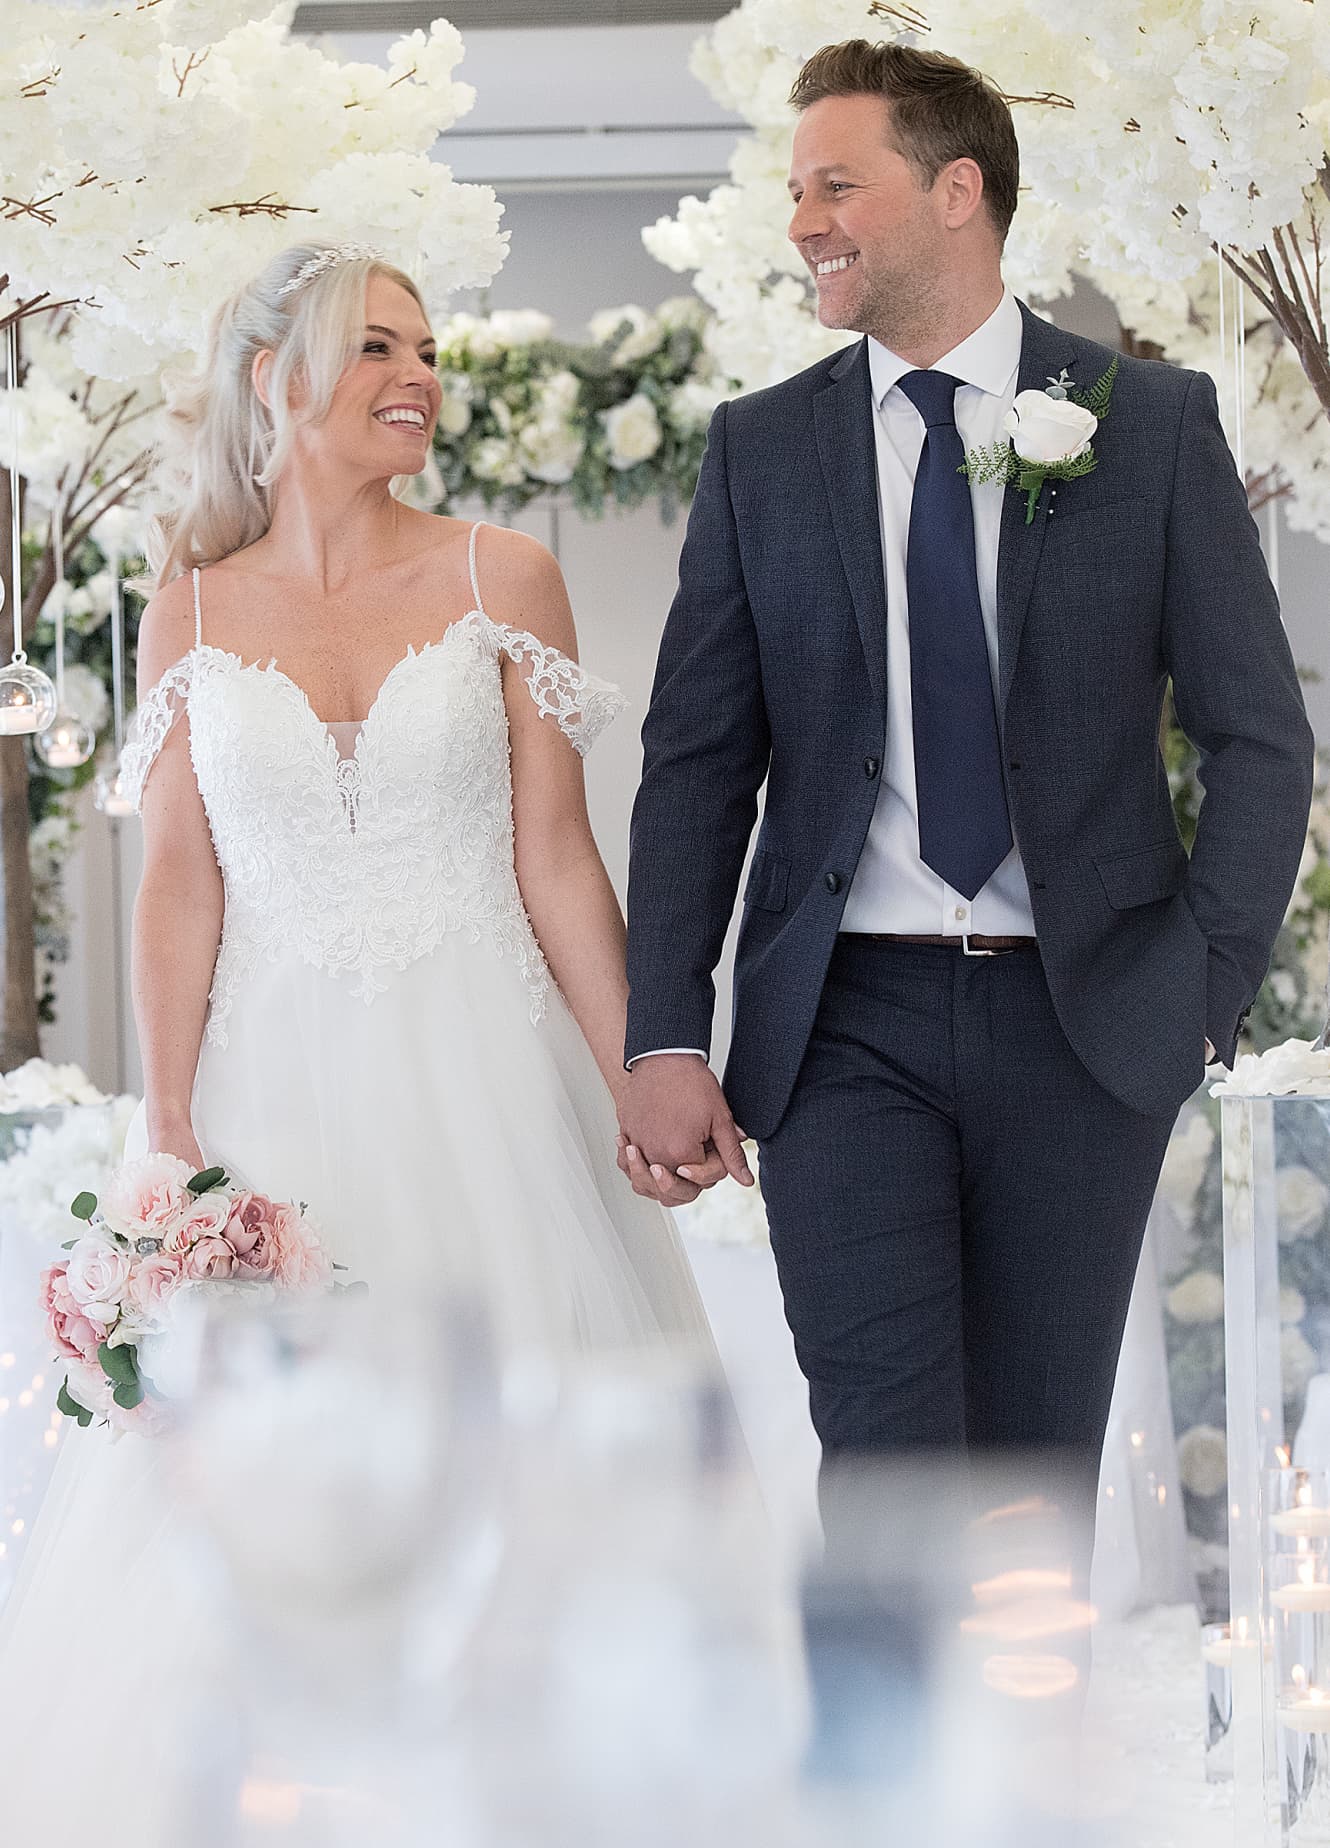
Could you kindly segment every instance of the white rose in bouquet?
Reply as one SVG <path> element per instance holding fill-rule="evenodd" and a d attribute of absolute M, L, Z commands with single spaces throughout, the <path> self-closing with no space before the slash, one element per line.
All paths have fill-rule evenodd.
<path fill-rule="evenodd" d="M 1075 460 L 1088 449 L 1099 420 L 1089 411 L 1067 399 L 1056 399 L 1037 389 L 1018 393 L 1003 425 L 1020 459 L 1034 465 L 1050 465 Z"/>
<path fill-rule="evenodd" d="M 636 393 L 623 403 L 601 414 L 609 447 L 610 466 L 619 471 L 627 470 L 648 459 L 656 453 L 662 443 L 662 430 L 654 403 L 642 393 Z"/>

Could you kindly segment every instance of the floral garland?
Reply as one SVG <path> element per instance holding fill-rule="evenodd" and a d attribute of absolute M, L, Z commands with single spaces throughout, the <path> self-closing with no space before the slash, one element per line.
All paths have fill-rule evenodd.
<path fill-rule="evenodd" d="M 499 311 L 482 318 L 456 314 L 441 329 L 439 365 L 444 395 L 435 446 L 440 482 L 436 498 L 444 507 L 473 494 L 510 515 L 550 491 L 565 491 L 580 514 L 598 518 L 608 504 L 628 508 L 655 498 L 666 520 L 690 500 L 698 476 L 710 414 L 735 386 L 718 373 L 705 341 L 711 314 L 695 296 L 667 301 L 653 313 L 633 305 L 601 311 L 589 324 L 590 345 L 573 346 L 555 339 L 550 317 L 534 311 Z"/>

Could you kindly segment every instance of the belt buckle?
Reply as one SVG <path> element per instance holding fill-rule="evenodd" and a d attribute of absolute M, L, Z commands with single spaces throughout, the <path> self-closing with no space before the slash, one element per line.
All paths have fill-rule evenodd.
<path fill-rule="evenodd" d="M 996 950 L 971 948 L 969 934 L 962 934 L 962 942 L 963 954 L 968 957 L 992 957 L 1003 953 Z"/>

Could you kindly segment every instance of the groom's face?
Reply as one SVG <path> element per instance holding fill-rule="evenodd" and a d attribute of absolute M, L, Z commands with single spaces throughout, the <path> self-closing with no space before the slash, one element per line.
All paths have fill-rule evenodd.
<path fill-rule="evenodd" d="M 895 142 L 889 102 L 873 95 L 823 98 L 800 116 L 794 137 L 789 186 L 795 209 L 787 232 L 814 276 L 819 320 L 826 326 L 876 334 L 894 324 L 902 295 L 914 297 L 937 275 L 944 234 L 936 188 L 926 188 Z"/>

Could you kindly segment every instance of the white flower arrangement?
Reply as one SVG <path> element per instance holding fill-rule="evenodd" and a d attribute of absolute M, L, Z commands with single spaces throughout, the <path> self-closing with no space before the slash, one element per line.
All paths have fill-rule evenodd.
<path fill-rule="evenodd" d="M 1311 1040 L 1289 1039 L 1260 1053 L 1247 1053 L 1239 1056 L 1231 1073 L 1210 1087 L 1211 1096 L 1279 1097 L 1284 1096 L 1330 1096 L 1330 1049 L 1317 1050 Z"/>
<path fill-rule="evenodd" d="M 0 1209 L 8 1209 L 11 1219 L 42 1251 L 54 1254 L 69 1235 L 69 1202 L 76 1191 L 99 1192 L 121 1159 L 126 1134 L 138 1100 L 124 1095 L 91 1107 L 70 1107 L 57 1123 L 33 1125 L 22 1148 L 0 1163 Z"/>
<path fill-rule="evenodd" d="M 712 410 L 734 387 L 718 370 L 709 345 L 710 312 L 695 298 L 684 296 L 650 312 L 632 304 L 599 312 L 588 325 L 589 343 L 577 346 L 554 339 L 549 317 L 526 310 L 454 316 L 441 329 L 439 362 L 445 402 L 436 437 L 436 456 L 447 502 L 473 493 L 511 513 L 552 488 L 565 488 L 577 510 L 596 517 L 608 503 L 627 507 L 657 497 L 665 518 L 692 496 Z"/>
<path fill-rule="evenodd" d="M 33 1058 L 0 1076 L 0 1114 L 37 1111 L 75 1106 L 99 1106 L 110 1102 L 109 1096 L 96 1088 L 76 1063 L 54 1064 L 40 1058 Z"/>

